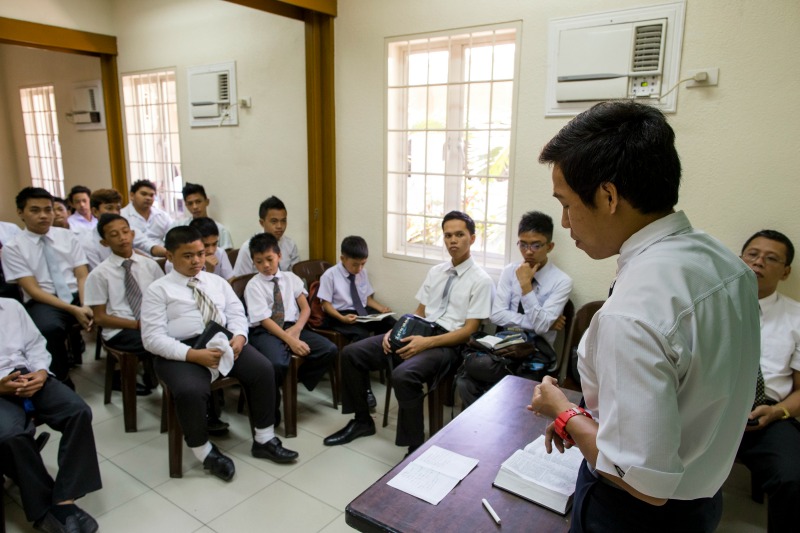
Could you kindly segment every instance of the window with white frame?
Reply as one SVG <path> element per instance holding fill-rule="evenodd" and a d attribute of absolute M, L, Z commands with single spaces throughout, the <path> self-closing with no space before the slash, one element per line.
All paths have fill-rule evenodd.
<path fill-rule="evenodd" d="M 156 184 L 159 207 L 176 217 L 182 214 L 184 209 L 181 191 L 183 186 L 181 172 L 176 89 L 176 76 L 174 70 L 160 71 L 122 75 L 122 85 L 130 184 L 144 178 Z"/>
<path fill-rule="evenodd" d="M 440 33 L 424 36 L 387 38 L 386 158 L 387 198 L 386 240 L 387 254 L 439 261 L 448 257 L 442 246 L 441 218 L 451 210 L 465 211 L 476 221 L 476 240 L 471 253 L 478 263 L 490 269 L 500 269 L 506 262 L 509 220 L 508 202 L 510 191 L 515 108 L 515 88 L 519 26 L 515 23 Z"/>
<path fill-rule="evenodd" d="M 33 186 L 44 188 L 55 196 L 64 198 L 64 176 L 54 93 L 54 86 L 47 85 L 20 89 L 20 95 L 24 128 L 30 169 Z"/>

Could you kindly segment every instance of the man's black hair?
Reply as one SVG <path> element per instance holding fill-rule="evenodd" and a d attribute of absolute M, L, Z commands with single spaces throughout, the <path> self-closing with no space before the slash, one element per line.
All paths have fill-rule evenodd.
<path fill-rule="evenodd" d="M 191 183 L 187 182 L 182 189 L 182 194 L 184 201 L 188 198 L 187 197 L 193 194 L 198 194 L 202 195 L 204 199 L 208 198 L 205 190 L 203 185 Z"/>
<path fill-rule="evenodd" d="M 275 236 L 269 233 L 259 233 L 252 237 L 249 242 L 249 249 L 251 258 L 257 253 L 263 253 L 270 252 L 280 255 L 281 253 L 278 241 Z"/>
<path fill-rule="evenodd" d="M 102 204 L 109 204 L 120 203 L 122 199 L 120 193 L 113 189 L 97 189 L 90 195 L 90 206 L 95 209 L 99 209 Z"/>
<path fill-rule="evenodd" d="M 443 230 L 446 222 L 450 220 L 461 220 L 465 222 L 470 235 L 474 235 L 476 230 L 475 223 L 473 219 L 468 215 L 460 211 L 453 210 L 446 214 L 443 219 L 441 225 Z"/>
<path fill-rule="evenodd" d="M 47 199 L 53 202 L 53 195 L 45 189 L 37 187 L 24 187 L 18 194 L 15 199 L 17 209 L 24 210 L 28 199 Z"/>
<path fill-rule="evenodd" d="M 188 225 L 198 230 L 203 238 L 211 236 L 219 236 L 219 230 L 215 221 L 209 217 L 199 217 L 192 219 Z"/>
<path fill-rule="evenodd" d="M 96 229 L 101 238 L 105 239 L 105 229 L 107 225 L 114 221 L 119 220 L 124 220 L 129 227 L 130 226 L 126 218 L 118 214 L 112 213 L 106 213 L 101 215 L 99 219 L 97 224 Z"/>
<path fill-rule="evenodd" d="M 64 206 L 67 210 L 69 213 L 73 212 L 70 205 L 69 204 L 65 199 L 59 197 L 53 196 L 52 199 L 54 203 L 59 203 Z"/>
<path fill-rule="evenodd" d="M 286 211 L 285 204 L 278 198 L 274 196 L 270 196 L 260 204 L 259 211 L 259 218 L 263 220 L 266 216 L 268 211 L 272 209 L 278 210 L 282 210 Z"/>
<path fill-rule="evenodd" d="M 552 218 L 544 213 L 537 211 L 531 211 L 524 214 L 523 215 L 519 223 L 518 230 L 518 235 L 527 232 L 533 232 L 541 234 L 547 237 L 548 242 L 552 240 L 553 230 L 554 228 Z"/>
<path fill-rule="evenodd" d="M 130 190 L 131 194 L 135 194 L 140 188 L 145 187 L 149 188 L 156 192 L 157 192 L 157 188 L 155 184 L 151 181 L 146 179 L 142 179 L 133 183 Z"/>
<path fill-rule="evenodd" d="M 165 237 L 165 248 L 173 254 L 180 246 L 197 241 L 202 241 L 202 237 L 199 231 L 195 228 L 188 226 L 177 226 L 168 231 Z"/>
<path fill-rule="evenodd" d="M 794 247 L 790 239 L 782 233 L 775 230 L 765 229 L 754 233 L 745 243 L 742 248 L 742 254 L 750 243 L 755 239 L 761 237 L 781 243 L 786 247 L 786 261 L 785 266 L 791 266 L 795 253 Z"/>
<path fill-rule="evenodd" d="M 73 200 L 73 196 L 77 194 L 84 193 L 90 197 L 92 192 L 87 186 L 77 185 L 72 187 L 67 197 L 67 201 L 71 204 Z"/>
<path fill-rule="evenodd" d="M 341 254 L 349 258 L 360 260 L 367 259 L 369 254 L 367 242 L 361 236 L 348 236 L 343 239 L 340 248 Z"/>
<path fill-rule="evenodd" d="M 601 102 L 571 120 L 543 149 L 538 162 L 557 165 L 570 188 L 575 191 L 585 205 L 594 208 L 596 191 L 603 183 L 613 183 L 622 197 L 643 214 L 668 212 L 677 204 L 681 173 L 680 161 L 674 144 L 675 134 L 661 111 L 651 106 L 628 101 Z"/>

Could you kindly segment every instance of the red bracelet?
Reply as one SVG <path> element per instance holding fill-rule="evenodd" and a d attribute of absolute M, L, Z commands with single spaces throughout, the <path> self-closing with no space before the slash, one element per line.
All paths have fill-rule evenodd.
<path fill-rule="evenodd" d="M 592 415 L 587 411 L 580 407 L 573 407 L 559 414 L 554 423 L 554 428 L 557 435 L 570 445 L 574 445 L 575 442 L 566 430 L 566 426 L 568 422 L 573 416 L 582 415 L 587 417 L 593 419 Z"/>

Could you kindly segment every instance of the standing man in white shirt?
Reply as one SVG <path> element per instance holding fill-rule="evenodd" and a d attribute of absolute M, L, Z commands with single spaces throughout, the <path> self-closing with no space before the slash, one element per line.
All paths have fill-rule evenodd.
<path fill-rule="evenodd" d="M 787 236 L 775 230 L 762 230 L 753 235 L 743 246 L 741 257 L 756 275 L 758 282 L 758 295 L 761 314 L 761 342 L 760 377 L 757 381 L 756 398 L 739 449 L 739 458 L 751 470 L 751 474 L 769 496 L 768 521 L 768 532 L 791 531 L 798 527 L 796 508 L 800 500 L 800 425 L 795 417 L 800 416 L 800 303 L 777 292 L 778 284 L 789 277 L 795 250 Z"/>
<path fill-rule="evenodd" d="M 673 131 L 660 111 L 650 106 L 631 102 L 601 102 L 572 120 L 543 148 L 539 162 L 552 164 L 553 192 L 562 207 L 562 226 L 569 229 L 576 246 L 594 260 L 617 256 L 617 275 L 609 298 L 593 318 L 579 348 L 578 367 L 587 410 L 571 404 L 550 376 L 535 389 L 530 410 L 556 420 L 546 431 L 546 450 L 575 444 L 585 458 L 578 477 L 570 531 L 599 531 L 715 531 L 722 514 L 721 486 L 729 474 L 753 399 L 760 347 L 756 280 L 751 270 L 715 238 L 693 228 L 684 212 L 674 212 L 682 173 Z"/>
<path fill-rule="evenodd" d="M 430 269 L 416 296 L 419 304 L 414 314 L 436 324 L 441 334 L 427 337 L 414 335 L 401 339 L 408 344 L 394 352 L 389 342 L 390 331 L 383 335 L 377 335 L 346 346 L 341 353 L 343 404 L 343 413 L 354 413 L 355 417 L 342 429 L 324 439 L 325 446 L 343 445 L 359 437 L 375 434 L 376 429 L 369 412 L 367 391 L 370 387 L 369 372 L 385 368 L 391 359 L 392 369 L 392 382 L 399 405 L 396 445 L 409 447 L 409 455 L 424 442 L 423 384 L 435 382 L 451 368 L 459 363 L 461 347 L 479 327 L 482 320 L 490 316 L 494 287 L 491 277 L 471 258 L 471 246 L 475 240 L 475 223 L 469 215 L 458 211 L 452 211 L 445 215 L 442 222 L 443 240 L 451 259 Z"/>
<path fill-rule="evenodd" d="M 83 304 L 84 283 L 88 274 L 87 261 L 76 236 L 69 230 L 52 227 L 53 217 L 53 200 L 49 192 L 40 188 L 26 187 L 16 197 L 17 211 L 26 228 L 3 250 L 3 268 L 7 282 L 16 282 L 23 289 L 23 297 L 27 311 L 47 341 L 47 350 L 52 356 L 51 370 L 56 378 L 72 386 L 68 376 L 69 362 L 66 341 L 71 328 L 77 321 L 86 331 L 92 327 L 92 310 Z"/>
<path fill-rule="evenodd" d="M 130 191 L 131 195 L 129 204 L 123 208 L 120 214 L 128 220 L 136 235 L 135 247 L 150 257 L 165 257 L 166 251 L 164 244 L 164 238 L 172 222 L 169 215 L 155 206 L 156 186 L 153 182 L 144 179 L 134 182 Z"/>
<path fill-rule="evenodd" d="M 90 204 L 91 190 L 87 187 L 80 185 L 75 185 L 70 191 L 67 201 L 73 210 L 73 214 L 69 216 L 67 220 L 70 230 L 77 233 L 86 230 L 90 230 L 96 227 L 97 219 L 92 213 Z"/>

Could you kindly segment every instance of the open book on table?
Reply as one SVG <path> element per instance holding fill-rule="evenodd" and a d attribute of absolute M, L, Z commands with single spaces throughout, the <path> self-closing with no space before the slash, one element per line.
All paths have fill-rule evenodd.
<path fill-rule="evenodd" d="M 391 312 L 387 312 L 389 313 L 373 314 L 362 316 L 358 316 L 356 319 L 357 322 L 363 323 L 375 321 L 380 321 L 387 317 L 396 314 Z"/>
<path fill-rule="evenodd" d="M 518 450 L 502 464 L 493 484 L 495 486 L 550 509 L 564 516 L 571 506 L 578 473 L 583 457 L 577 447 L 568 448 L 562 455 L 554 448 L 552 454 L 547 454 L 544 443 L 544 436 L 540 436 L 522 450 Z"/>

